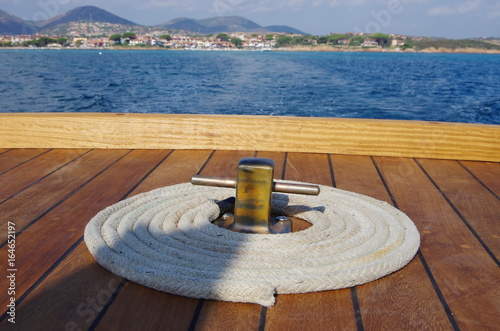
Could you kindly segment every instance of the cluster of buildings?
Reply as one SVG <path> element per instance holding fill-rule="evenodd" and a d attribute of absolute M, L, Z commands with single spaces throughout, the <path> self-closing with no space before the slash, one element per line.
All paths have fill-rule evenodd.
<path fill-rule="evenodd" d="M 250 50 L 269 50 L 276 46 L 277 40 L 280 36 L 286 35 L 281 33 L 268 34 L 256 33 L 229 33 L 226 38 L 221 38 L 217 35 L 207 36 L 191 36 L 179 34 L 175 34 L 166 36 L 144 35 L 138 35 L 133 38 L 121 38 L 121 40 L 112 40 L 108 37 L 95 37 L 91 38 L 81 37 L 68 37 L 66 46 L 80 48 L 98 48 L 115 46 L 118 44 L 128 44 L 129 46 L 148 47 L 165 47 L 175 49 L 202 50 L 228 50 L 239 48 Z M 24 42 L 28 42 L 43 37 L 39 35 L 0 36 L 0 45 L 22 46 Z M 374 48 L 380 46 L 376 39 L 370 38 L 370 34 L 360 34 L 367 38 L 361 43 L 360 47 Z M 389 35 L 392 39 L 391 47 L 402 47 L 408 37 L 403 35 Z M 347 38 L 338 40 L 336 45 L 343 46 L 348 46 L 351 40 L 349 38 L 360 35 L 352 33 L 346 33 Z M 317 45 L 317 40 L 313 38 L 307 40 L 311 45 Z M 46 46 L 49 47 L 61 47 L 61 44 L 53 43 Z M 286 34 L 291 37 L 304 37 L 300 35 Z M 411 40 L 418 40 L 423 38 L 417 37 L 411 37 Z M 43 36 L 56 39 L 59 37 Z M 230 41 L 238 40 L 237 44 Z"/>
<path fill-rule="evenodd" d="M 224 49 L 233 49 L 237 46 L 244 49 L 263 50 L 270 49 L 276 45 L 276 39 L 274 35 L 264 34 L 231 33 L 227 34 L 229 39 L 225 40 L 216 36 L 198 36 L 172 35 L 168 39 L 157 36 L 145 35 L 138 35 L 134 38 L 122 38 L 120 41 L 112 40 L 108 37 L 96 37 L 92 38 L 78 37 L 68 38 L 67 45 L 71 47 L 86 48 L 112 47 L 118 44 L 126 44 L 130 46 L 149 47 L 166 47 L 176 49 L 205 49 L 209 50 Z M 25 42 L 38 39 L 40 35 L 30 36 L 0 36 L 0 43 L 5 43 L 9 42 L 13 45 L 21 45 Z M 62 47 L 58 44 L 50 44 L 46 47 Z M 235 39 L 239 40 L 239 44 L 235 45 L 230 39 Z M 53 39 L 59 38 L 48 36 Z"/>
<path fill-rule="evenodd" d="M 228 35 L 228 41 L 215 35 L 209 36 L 198 36 L 172 35 L 170 39 L 164 39 L 147 36 L 139 36 L 136 38 L 128 40 L 122 40 L 121 43 L 127 43 L 133 46 L 139 46 L 143 45 L 150 46 L 156 46 L 167 47 L 177 49 L 232 49 L 238 47 L 245 49 L 251 49 L 258 50 L 271 48 L 276 45 L 275 35 L 263 34 L 232 33 Z M 229 40 L 236 39 L 241 43 L 237 45 Z"/>

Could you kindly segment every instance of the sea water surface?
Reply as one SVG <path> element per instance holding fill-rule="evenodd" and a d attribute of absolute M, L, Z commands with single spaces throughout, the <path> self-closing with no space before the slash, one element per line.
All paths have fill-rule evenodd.
<path fill-rule="evenodd" d="M 483 54 L 364 53 L 287 52 L 211 51 L 122 51 L 100 50 L 0 50 L 0 112 L 122 112 L 147 113 L 276 115 L 326 117 L 394 119 L 500 124 L 500 56 Z"/>

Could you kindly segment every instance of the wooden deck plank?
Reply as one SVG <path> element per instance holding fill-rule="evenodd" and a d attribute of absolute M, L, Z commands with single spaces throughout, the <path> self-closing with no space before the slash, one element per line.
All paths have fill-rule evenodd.
<path fill-rule="evenodd" d="M 84 227 L 95 213 L 120 199 L 128 192 L 133 195 L 159 187 L 189 181 L 190 176 L 202 169 L 202 175 L 235 177 L 237 163 L 241 157 L 254 155 L 251 151 L 217 151 L 211 156 L 211 151 L 177 150 L 170 153 L 166 151 L 133 151 L 82 187 L 18 236 L 16 256 L 18 265 L 16 296 L 18 300 L 16 326 L 3 319 L 0 329 L 11 327 L 22 330 L 43 329 L 86 329 L 96 326 L 98 330 L 121 329 L 186 329 L 197 320 L 196 329 L 217 329 L 338 329 L 449 329 L 454 321 L 464 330 L 494 328 L 500 323 L 498 305 L 500 273 L 497 266 L 458 216 L 414 160 L 398 158 L 374 158 L 375 164 L 367 157 L 315 154 L 259 152 L 257 156 L 274 158 L 277 167 L 274 177 L 332 185 L 333 180 L 338 187 L 390 202 L 394 199 L 398 206 L 414 220 L 422 236 L 421 253 L 405 268 L 380 280 L 357 287 L 353 293 L 350 289 L 298 295 L 278 295 L 276 306 L 266 309 L 258 305 L 198 300 L 171 295 L 125 281 L 105 270 L 96 263 L 81 240 Z M 29 187 L 5 203 L 17 200 L 8 208 L 19 209 L 11 213 L 27 219 L 38 217 L 40 211 L 50 205 L 50 197 L 39 197 L 46 191 L 56 190 L 58 181 L 74 186 L 88 176 L 78 172 L 88 170 L 97 155 L 102 155 L 101 169 L 111 160 L 120 156 L 123 151 L 91 151 Z M 448 167 L 448 162 L 417 160 L 447 197 L 471 188 L 480 201 L 485 196 L 494 196 L 463 168 Z M 490 163 L 460 162 L 490 189 L 498 179 L 494 175 L 499 164 Z M 24 200 L 38 198 L 44 206 L 32 211 Z M 37 164 L 33 161 L 32 174 L 48 165 L 43 162 Z M 464 208 L 469 211 L 469 202 L 458 199 L 457 209 Z M 359 301 L 360 319 L 356 325 L 355 301 Z M 448 316 L 437 296 L 440 295 L 450 310 Z M 387 191 L 374 166 L 377 165 L 391 195 Z M 57 190 L 52 203 L 57 203 L 63 194 Z M 0 288 L 6 288 L 5 278 L 0 278 Z M 0 256 L 6 256 L 6 246 L 0 249 Z M 280 169 L 286 157 L 285 172 Z M 6 304 L 4 297 L 0 295 L 0 304 Z M 335 177 L 331 178 L 330 159 Z M 483 169 L 489 169 L 490 174 L 484 175 Z M 432 288 L 429 277 L 435 282 Z"/>
<path fill-rule="evenodd" d="M 125 156 L 96 178 L 62 203 L 41 218 L 16 238 L 17 245 L 16 252 L 17 258 L 16 263 L 19 270 L 16 276 L 16 295 L 21 296 L 76 242 L 81 238 L 85 227 L 89 220 L 102 209 L 118 201 L 133 188 L 136 183 L 140 180 L 167 155 L 167 151 L 155 150 L 145 150 L 143 151 L 133 151 Z M 0 278 L 0 288 L 7 288 L 7 278 Z M 7 297 L 1 296 L 0 301 L 2 307 L 6 307 Z M 0 250 L 2 255 L 6 256 L 7 245 Z"/>
<path fill-rule="evenodd" d="M 256 304 L 240 303 L 223 302 L 207 300 L 203 302 L 203 306 L 199 317 L 196 324 L 195 330 L 201 330 L 205 331 L 216 330 L 239 330 L 237 331 L 255 330 L 259 330 L 260 319 L 262 307 Z"/>
<path fill-rule="evenodd" d="M 0 149 L 0 153 L 4 153 L 0 155 L 0 174 L 5 172 L 12 168 L 28 161 L 42 154 L 43 153 L 49 151 L 46 149 L 14 149 L 10 150 L 6 149 Z"/>
<path fill-rule="evenodd" d="M 120 286 L 122 279 L 100 267 L 90 254 L 84 242 L 80 241 L 76 248 L 69 253 L 54 270 L 19 303 L 16 308 L 16 324 L 12 324 L 5 320 L 0 324 L 2 330 L 10 328 L 14 330 L 88 330 L 103 308 L 111 298 L 116 289 Z M 18 271 L 28 271 L 29 266 L 24 266 Z"/>
<path fill-rule="evenodd" d="M 310 183 L 323 185 L 332 186 L 332 180 L 331 171 L 327 154 L 314 154 L 288 153 L 287 158 L 285 176 L 285 180 L 298 181 L 302 181 Z"/>
<path fill-rule="evenodd" d="M 191 176 L 197 174 L 202 167 L 211 155 L 211 151 L 207 150 L 174 150 L 165 161 L 161 163 L 157 169 L 153 172 L 132 192 L 130 196 L 149 191 L 158 188 L 166 186 L 178 184 L 191 181 Z"/>
<path fill-rule="evenodd" d="M 0 202 L 1 202 L 40 179 L 75 159 L 86 152 L 88 150 L 73 150 L 59 149 L 57 150 L 52 150 L 28 162 L 23 164 L 0 176 L 0 187 L 3 187 L 0 191 Z"/>
<path fill-rule="evenodd" d="M 169 294 L 145 287 L 141 285 L 131 282 L 127 282 L 125 286 L 97 326 L 95 330 L 128 330 L 132 331 L 141 330 L 188 330 L 193 316 L 197 307 L 198 300 Z"/>
<path fill-rule="evenodd" d="M 428 265 L 430 271 L 443 297 L 443 304 L 449 307 L 449 317 L 451 322 L 464 329 L 496 329 L 500 323 L 500 314 L 498 314 L 498 305 L 500 272 L 498 267 L 440 193 L 433 185 L 415 162 L 385 157 L 376 157 L 375 159 L 399 208 L 409 216 L 415 223 L 421 234 L 421 245 L 420 250 Z"/>
<path fill-rule="evenodd" d="M 260 322 L 261 306 L 254 304 L 235 303 L 205 300 L 197 320 L 196 326 L 196 330 L 222 330 L 226 329 L 237 330 L 257 330 Z M 211 176 L 229 177 L 234 178 L 236 177 L 238 163 L 241 158 L 255 155 L 254 151 L 216 151 L 206 166 L 201 173 L 202 175 Z"/>
<path fill-rule="evenodd" d="M 460 163 L 493 192 L 498 197 L 500 197 L 500 163 L 486 162 L 462 161 Z"/>
<path fill-rule="evenodd" d="M 111 306 L 97 325 L 97 330 L 109 330 L 113 329 L 128 330 L 146 329 L 153 330 L 166 330 L 170 329 L 183 330 L 188 328 L 195 312 L 199 300 L 176 296 L 150 289 L 132 282 L 126 282 L 125 286 L 118 295 Z M 198 151 L 176 150 L 163 162 L 132 192 L 130 196 L 168 185 L 172 185 L 190 181 L 190 177 L 198 172 L 210 155 L 210 151 Z M 141 317 L 148 316 L 146 321 Z"/>
<path fill-rule="evenodd" d="M 102 150 L 93 150 L 72 162 L 61 169 L 47 176 L 35 185 L 29 187 L 13 197 L 0 204 L 0 215 L 6 219 L 11 220 L 16 224 L 16 229 L 18 233 L 35 220 L 51 209 L 55 205 L 72 193 L 127 152 L 123 150 L 106 151 Z M 6 229 L 7 223 L 0 225 L 0 244 L 6 240 L 7 234 Z"/>
<path fill-rule="evenodd" d="M 246 157 L 250 157 L 254 156 L 256 152 L 252 151 L 224 151 L 217 150 L 209 161 L 205 168 L 201 171 L 200 175 L 208 176 L 212 176 L 227 177 L 236 178 L 237 170 L 238 163 L 241 158 Z"/>
<path fill-rule="evenodd" d="M 274 161 L 275 165 L 274 174 L 274 178 L 277 179 L 282 179 L 284 174 L 284 163 L 286 159 L 286 153 L 280 152 L 273 152 L 259 151 L 256 156 L 259 157 L 271 159 Z"/>
<path fill-rule="evenodd" d="M 498 261 L 500 257 L 500 201 L 491 193 L 456 161 L 442 160 L 436 160 L 420 159 L 418 162 L 439 188 L 450 202 L 457 210 L 471 229 L 479 238 L 487 250 L 491 252 Z"/>
<path fill-rule="evenodd" d="M 341 290 L 302 294 L 278 295 L 274 306 L 267 309 L 265 330 L 327 330 L 333 328 L 340 330 L 357 330 L 353 303 L 350 289 L 341 289 Z M 288 153 L 286 165 L 285 179 L 332 186 L 332 181 L 328 156 L 324 154 L 308 154 Z"/>
<path fill-rule="evenodd" d="M 363 325 L 367 330 L 416 330 L 435 329 L 442 330 L 453 329 L 418 255 L 404 268 L 379 280 L 356 287 L 357 294 Z M 353 156 L 331 155 L 332 163 L 338 188 L 370 196 L 376 199 L 392 203 L 391 199 L 371 159 L 364 156 Z"/>

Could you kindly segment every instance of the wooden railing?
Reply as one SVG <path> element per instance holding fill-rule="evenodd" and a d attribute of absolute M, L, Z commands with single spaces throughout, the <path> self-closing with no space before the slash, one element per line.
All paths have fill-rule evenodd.
<path fill-rule="evenodd" d="M 54 113 L 0 114 L 0 148 L 71 148 L 196 149 L 247 150 L 329 153 L 355 155 L 389 156 L 463 160 L 500 161 L 500 126 L 471 124 L 414 121 L 357 119 L 224 115 L 131 114 Z"/>

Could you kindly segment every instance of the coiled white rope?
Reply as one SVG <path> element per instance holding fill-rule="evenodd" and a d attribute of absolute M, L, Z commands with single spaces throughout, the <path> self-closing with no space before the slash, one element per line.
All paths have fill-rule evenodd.
<path fill-rule="evenodd" d="M 238 302 L 247 302 L 270 306 L 275 303 L 274 294 L 302 293 L 345 288 L 369 282 L 391 273 L 405 266 L 416 254 L 420 241 L 419 233 L 410 219 L 403 213 L 386 203 L 366 196 L 321 185 L 321 195 L 313 197 L 273 194 L 273 213 L 297 217 L 312 223 L 311 227 L 303 231 L 286 234 L 242 234 L 223 229 L 211 223 L 227 205 L 215 202 L 234 196 L 234 189 L 194 186 L 188 183 L 158 189 L 129 198 L 107 208 L 96 215 L 87 225 L 85 231 L 85 242 L 98 263 L 119 276 L 155 289 L 182 296 Z"/>

